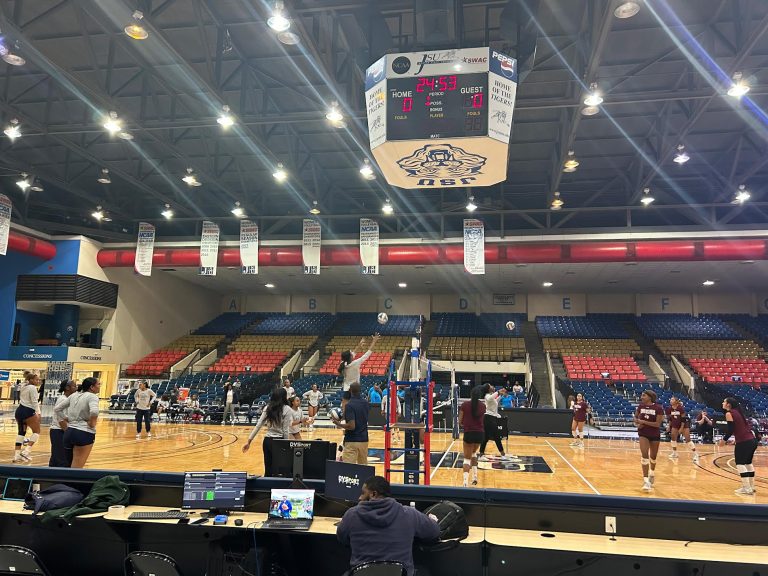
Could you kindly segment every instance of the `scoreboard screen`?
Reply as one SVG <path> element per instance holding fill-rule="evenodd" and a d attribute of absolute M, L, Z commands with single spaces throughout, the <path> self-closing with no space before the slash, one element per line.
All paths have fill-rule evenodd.
<path fill-rule="evenodd" d="M 486 136 L 488 131 L 488 73 L 470 73 L 448 75 L 420 76 L 389 79 L 387 85 L 387 140 L 394 141 L 421 139 L 436 139 Z"/>

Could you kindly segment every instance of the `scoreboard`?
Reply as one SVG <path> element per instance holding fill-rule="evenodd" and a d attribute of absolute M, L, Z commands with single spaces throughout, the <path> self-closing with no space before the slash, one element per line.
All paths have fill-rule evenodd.
<path fill-rule="evenodd" d="M 375 159 L 390 185 L 406 188 L 486 186 L 506 179 L 507 155 L 517 83 L 516 60 L 488 48 L 467 49 L 387 55 L 368 68 L 366 76 L 366 98 L 370 145 Z"/>

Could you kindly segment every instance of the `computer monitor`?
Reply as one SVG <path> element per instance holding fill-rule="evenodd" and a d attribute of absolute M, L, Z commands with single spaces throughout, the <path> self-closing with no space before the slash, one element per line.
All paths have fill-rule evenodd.
<path fill-rule="evenodd" d="M 269 516 L 277 518 L 304 519 L 313 520 L 314 496 L 315 491 L 311 489 L 272 489 L 270 501 Z"/>
<path fill-rule="evenodd" d="M 375 475 L 375 467 L 371 466 L 339 462 L 333 460 L 329 460 L 326 465 L 325 486 L 325 496 L 331 498 L 353 502 L 357 502 L 360 496 L 362 490 L 362 486 L 365 481 Z"/>
<path fill-rule="evenodd" d="M 238 510 L 244 510 L 247 472 L 234 472 L 213 471 L 209 472 L 185 472 L 182 506 L 183 509 L 207 509 L 212 512 L 222 512 Z"/>
<path fill-rule="evenodd" d="M 321 480 L 325 478 L 326 470 L 326 461 L 336 457 L 336 443 L 322 440 L 294 440 L 274 439 L 272 443 L 272 466 L 270 472 L 271 477 L 283 477 L 305 479 L 314 479 Z"/>

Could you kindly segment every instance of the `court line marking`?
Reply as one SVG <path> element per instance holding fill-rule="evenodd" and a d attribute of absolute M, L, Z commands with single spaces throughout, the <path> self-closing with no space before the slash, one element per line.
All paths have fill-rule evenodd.
<path fill-rule="evenodd" d="M 444 452 L 443 455 L 435 467 L 430 475 L 430 480 L 432 479 L 439 468 L 443 462 L 447 455 L 451 450 L 456 441 L 455 439 L 454 439 Z"/>
<path fill-rule="evenodd" d="M 587 485 L 595 494 L 600 495 L 600 492 L 574 467 L 567 458 L 548 441 L 545 443 L 569 466 Z"/>

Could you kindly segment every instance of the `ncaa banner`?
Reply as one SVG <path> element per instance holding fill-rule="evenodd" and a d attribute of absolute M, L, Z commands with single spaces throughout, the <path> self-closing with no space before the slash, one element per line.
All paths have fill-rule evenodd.
<path fill-rule="evenodd" d="M 151 224 L 144 222 L 140 222 L 136 249 L 134 269 L 137 274 L 144 276 L 151 276 L 153 260 L 153 255 L 155 236 L 155 227 Z"/>
<path fill-rule="evenodd" d="M 213 222 L 207 221 L 203 221 L 200 249 L 200 262 L 199 275 L 215 276 L 217 268 L 218 249 L 219 241 L 219 226 Z"/>
<path fill-rule="evenodd" d="M 12 212 L 12 202 L 6 195 L 0 194 L 0 255 L 6 255 L 10 229 L 10 224 Z"/>
<path fill-rule="evenodd" d="M 475 219 L 464 219 L 464 266 L 466 271 L 470 274 L 477 275 L 481 275 L 485 274 L 484 242 L 484 226 L 482 221 Z"/>
<path fill-rule="evenodd" d="M 371 219 L 360 218 L 360 244 L 361 272 L 365 275 L 378 275 L 379 271 L 379 227 L 377 222 Z"/>
<path fill-rule="evenodd" d="M 320 271 L 321 235 L 321 227 L 319 222 L 311 219 L 303 219 L 302 255 L 304 274 L 315 275 L 319 275 Z"/>
<path fill-rule="evenodd" d="M 258 268 L 259 232 L 257 223 L 247 220 L 241 220 L 240 225 L 240 252 L 241 274 L 258 274 Z"/>

